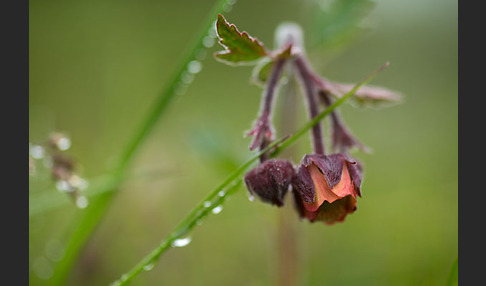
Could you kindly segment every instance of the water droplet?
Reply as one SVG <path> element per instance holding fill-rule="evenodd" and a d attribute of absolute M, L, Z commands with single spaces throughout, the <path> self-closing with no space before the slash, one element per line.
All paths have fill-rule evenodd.
<path fill-rule="evenodd" d="M 207 208 L 211 206 L 211 202 L 207 201 L 206 200 L 203 204 L 204 207 Z"/>
<path fill-rule="evenodd" d="M 187 90 L 187 84 L 183 83 L 179 83 L 175 89 L 175 93 L 178 95 L 183 95 Z"/>
<path fill-rule="evenodd" d="M 59 150 L 64 151 L 70 148 L 71 144 L 71 142 L 69 138 L 65 137 L 60 137 L 57 142 L 57 146 Z"/>
<path fill-rule="evenodd" d="M 218 194 L 220 197 L 224 197 L 226 194 L 226 192 L 225 191 L 222 191 L 218 192 Z"/>
<path fill-rule="evenodd" d="M 35 145 L 30 148 L 30 155 L 35 159 L 40 159 L 44 157 L 45 153 L 43 146 Z"/>
<path fill-rule="evenodd" d="M 154 268 L 155 264 L 156 263 L 152 263 L 145 265 L 143 268 L 143 270 L 148 271 L 152 270 Z"/>
<path fill-rule="evenodd" d="M 124 282 L 128 279 L 128 275 L 127 274 L 123 274 L 120 278 L 121 283 L 122 282 Z"/>
<path fill-rule="evenodd" d="M 47 257 L 48 258 L 52 261 L 60 261 L 63 257 L 65 253 L 65 252 L 62 245 L 59 241 L 55 239 L 51 239 L 46 243 L 45 248 L 45 253 Z"/>
<path fill-rule="evenodd" d="M 172 247 L 182 247 L 186 246 L 190 243 L 192 239 L 189 237 L 184 237 L 186 238 L 182 238 L 174 240 L 171 244 Z"/>
<path fill-rule="evenodd" d="M 46 280 L 52 277 L 53 273 L 54 273 L 52 265 L 45 257 L 38 257 L 33 263 L 32 267 L 35 274 L 41 279 Z"/>
<path fill-rule="evenodd" d="M 222 205 L 219 205 L 212 209 L 212 213 L 215 214 L 219 214 L 222 210 L 223 209 Z"/>
<path fill-rule="evenodd" d="M 216 29 L 216 22 L 215 20 L 215 25 L 214 25 L 209 29 L 208 34 L 209 37 L 216 38 L 217 34 Z"/>
<path fill-rule="evenodd" d="M 209 36 L 204 37 L 203 39 L 203 43 L 204 47 L 209 48 L 213 47 L 215 43 L 215 41 L 214 37 L 207 35 Z"/>
<path fill-rule="evenodd" d="M 226 12 L 230 12 L 232 9 L 232 5 L 228 3 L 224 5 L 223 10 Z"/>
<path fill-rule="evenodd" d="M 196 60 L 192 60 L 188 65 L 188 71 L 193 74 L 195 74 L 200 72 L 202 68 L 202 63 Z"/>
<path fill-rule="evenodd" d="M 88 199 L 84 196 L 80 196 L 76 199 L 76 203 L 77 207 L 82 209 L 87 207 L 88 205 Z"/>
<path fill-rule="evenodd" d="M 202 223 L 202 221 L 201 220 L 197 220 L 196 223 L 199 227 Z"/>
<path fill-rule="evenodd" d="M 255 201 L 255 197 L 253 195 L 249 195 L 248 198 L 250 202 L 254 202 Z"/>
<path fill-rule="evenodd" d="M 191 83 L 194 79 L 194 74 L 187 71 L 184 71 L 181 76 L 181 80 L 185 85 L 186 83 L 186 85 Z"/>
<path fill-rule="evenodd" d="M 57 181 L 56 182 L 56 187 L 58 191 L 65 192 L 72 192 L 74 189 L 68 181 L 63 180 L 59 180 Z"/>

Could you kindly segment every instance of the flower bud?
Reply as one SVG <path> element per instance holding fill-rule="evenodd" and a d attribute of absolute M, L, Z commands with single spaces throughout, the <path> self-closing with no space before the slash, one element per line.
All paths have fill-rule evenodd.
<path fill-rule="evenodd" d="M 284 197 L 288 190 L 290 184 L 294 175 L 294 169 L 292 163 L 286 160 L 272 159 L 264 162 L 247 173 L 244 179 L 247 187 L 250 193 L 259 197 L 261 201 L 282 207 L 284 203 Z"/>

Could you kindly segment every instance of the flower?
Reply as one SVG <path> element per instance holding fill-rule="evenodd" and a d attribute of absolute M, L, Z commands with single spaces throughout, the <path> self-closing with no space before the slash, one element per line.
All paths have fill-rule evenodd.
<path fill-rule="evenodd" d="M 317 221 L 322 221 L 327 224 L 332 224 L 338 221 L 343 221 L 347 214 L 353 213 L 356 209 L 357 200 L 357 196 L 361 196 L 360 190 L 362 169 L 361 164 L 357 161 L 352 161 L 348 155 L 339 153 L 331 155 L 313 154 L 308 154 L 304 156 L 299 167 L 294 176 L 292 184 L 293 188 L 294 198 L 296 208 L 301 218 L 306 218 L 312 222 Z"/>
<path fill-rule="evenodd" d="M 284 197 L 286 194 L 292 181 L 294 174 L 294 167 L 290 161 L 279 159 L 272 159 L 263 162 L 263 163 L 251 170 L 246 174 L 244 180 L 251 195 L 255 194 L 259 197 L 261 201 L 282 207 L 284 203 Z"/>

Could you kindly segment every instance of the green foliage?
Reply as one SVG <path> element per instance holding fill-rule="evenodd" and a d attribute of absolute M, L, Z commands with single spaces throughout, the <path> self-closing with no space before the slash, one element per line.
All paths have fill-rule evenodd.
<path fill-rule="evenodd" d="M 457 257 L 452 267 L 449 277 L 447 285 L 450 286 L 457 286 L 458 284 L 458 259 Z"/>
<path fill-rule="evenodd" d="M 220 39 L 219 43 L 226 49 L 220 52 L 215 53 L 215 58 L 229 65 L 251 63 L 267 55 L 267 53 L 262 43 L 258 39 L 251 37 L 246 31 L 239 32 L 234 24 L 229 24 L 220 13 L 216 23 L 217 33 Z"/>
<path fill-rule="evenodd" d="M 324 47 L 329 49 L 333 49 L 341 47 L 363 30 L 358 26 L 374 6 L 373 1 L 363 0 L 315 0 L 320 8 L 314 9 L 310 18 L 311 22 L 309 26 L 311 38 L 311 44 L 315 46 Z"/>

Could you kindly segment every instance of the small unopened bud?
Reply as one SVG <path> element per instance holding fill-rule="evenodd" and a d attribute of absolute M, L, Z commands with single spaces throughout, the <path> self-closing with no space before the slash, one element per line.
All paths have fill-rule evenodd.
<path fill-rule="evenodd" d="M 282 207 L 284 203 L 284 197 L 286 194 L 294 174 L 294 169 L 292 163 L 286 160 L 272 159 L 264 162 L 260 165 L 251 170 L 246 174 L 244 179 L 247 187 L 250 193 L 259 197 L 261 201 Z"/>

